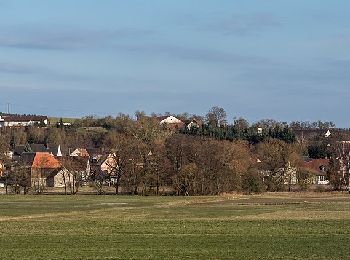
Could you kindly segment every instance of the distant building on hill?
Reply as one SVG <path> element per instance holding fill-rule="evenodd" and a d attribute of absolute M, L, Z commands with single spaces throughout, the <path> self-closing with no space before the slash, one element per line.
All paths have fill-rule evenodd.
<path fill-rule="evenodd" d="M 187 125 L 187 129 L 190 130 L 195 128 L 199 128 L 203 126 L 203 121 L 199 119 L 195 118 L 191 118 L 193 119 L 191 120 L 190 121 Z"/>
<path fill-rule="evenodd" d="M 0 116 L 0 128 L 3 127 L 22 127 L 38 125 L 42 126 L 46 126 L 50 123 L 47 116 L 27 115 L 4 114 L 3 114 L 1 115 Z"/>
<path fill-rule="evenodd" d="M 162 117 L 157 117 L 158 121 L 159 121 L 160 125 L 167 127 L 165 128 L 174 129 L 180 129 L 184 127 L 185 125 L 181 120 L 173 116 L 160 116 Z"/>

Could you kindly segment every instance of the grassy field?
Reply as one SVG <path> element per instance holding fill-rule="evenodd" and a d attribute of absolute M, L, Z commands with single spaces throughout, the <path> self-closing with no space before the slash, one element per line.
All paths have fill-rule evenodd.
<path fill-rule="evenodd" d="M 281 193 L 252 196 L 232 195 L 213 197 L 145 197 L 109 196 L 0 196 L 0 259 L 6 259 L 222 259 L 350 259 L 349 249 L 350 241 L 350 194 L 296 194 Z"/>

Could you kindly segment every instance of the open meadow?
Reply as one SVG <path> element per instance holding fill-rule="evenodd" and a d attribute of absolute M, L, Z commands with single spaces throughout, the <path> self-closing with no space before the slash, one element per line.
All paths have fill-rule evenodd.
<path fill-rule="evenodd" d="M 127 196 L 97 196 L 93 195 L 79 196 L 48 195 L 40 196 L 0 196 L 0 259 L 7 259 L 222 259 L 350 259 L 349 249 L 350 241 L 350 195 L 345 193 L 268 193 L 254 196 L 231 195 L 212 197 L 149 197 Z"/>

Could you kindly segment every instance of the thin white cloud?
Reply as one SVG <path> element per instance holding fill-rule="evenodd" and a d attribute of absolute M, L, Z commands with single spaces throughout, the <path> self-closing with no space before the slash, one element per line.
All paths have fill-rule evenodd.
<path fill-rule="evenodd" d="M 276 16 L 272 14 L 266 13 L 257 13 L 248 15 L 238 14 L 234 14 L 230 16 L 227 16 L 224 18 L 220 15 L 213 14 L 211 19 L 213 22 L 202 25 L 199 28 L 202 30 L 206 30 L 227 35 L 245 36 L 254 35 L 262 32 L 271 28 L 277 27 L 281 25 L 280 19 Z"/>
<path fill-rule="evenodd" d="M 175 45 L 165 44 L 129 44 L 127 45 L 116 45 L 116 48 L 120 50 L 125 52 L 146 54 L 153 55 L 160 55 L 167 56 L 171 58 L 175 58 L 181 60 L 191 60 L 203 62 L 215 63 L 219 62 L 224 63 L 230 63 L 240 65 L 255 64 L 266 64 L 270 61 L 267 58 L 255 56 L 241 55 L 234 54 L 229 52 L 212 49 L 189 47 Z"/>
<path fill-rule="evenodd" d="M 91 30 L 75 28 L 76 29 L 51 28 L 21 27 L 21 28 L 1 29 L 2 32 L 0 36 L 0 47 L 24 49 L 53 50 L 74 50 L 84 48 L 90 48 L 107 46 L 119 40 L 130 39 L 141 36 L 146 36 L 154 33 L 150 30 L 144 30 L 132 28 L 124 28 L 113 30 Z"/>
<path fill-rule="evenodd" d="M 0 74 L 16 74 L 16 77 L 33 75 L 37 78 L 42 78 L 49 79 L 57 81 L 91 81 L 95 79 L 90 76 L 60 72 L 46 67 L 42 67 L 30 64 L 22 64 L 7 62 L 0 62 Z"/>

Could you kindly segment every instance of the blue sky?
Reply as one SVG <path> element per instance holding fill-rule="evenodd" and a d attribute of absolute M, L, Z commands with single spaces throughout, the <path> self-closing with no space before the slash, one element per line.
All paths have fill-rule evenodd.
<path fill-rule="evenodd" d="M 350 127 L 350 119 L 347 112 L 347 103 L 350 99 L 350 19 L 348 13 L 350 1 L 346 0 L 222 0 L 218 1 L 210 0 L 62 0 L 0 0 L 0 110 L 5 111 L 7 102 L 11 103 L 11 112 L 46 114 L 56 116 L 115 115 L 119 112 L 132 114 L 137 110 L 143 110 L 148 113 L 181 112 L 204 114 L 213 106 L 223 107 L 228 113 L 230 122 L 234 116 L 242 116 L 252 122 L 265 118 L 287 121 L 296 120 L 332 120 L 340 127 Z"/>

